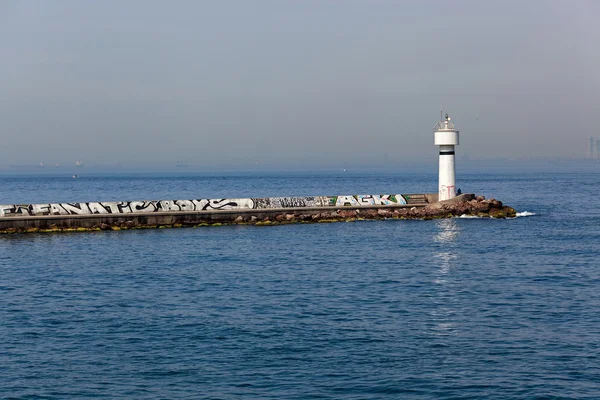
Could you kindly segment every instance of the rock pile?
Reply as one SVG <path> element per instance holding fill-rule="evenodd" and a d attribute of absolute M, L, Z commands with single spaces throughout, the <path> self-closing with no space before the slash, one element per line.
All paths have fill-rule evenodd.
<path fill-rule="evenodd" d="M 309 214 L 300 212 L 281 214 L 263 219 L 252 219 L 252 217 L 243 218 L 238 217 L 235 222 L 240 223 L 249 223 L 259 225 L 265 225 L 281 223 L 308 222 L 328 222 L 362 220 L 379 219 L 421 219 L 425 220 L 458 217 L 463 215 L 472 216 L 498 218 L 509 218 L 516 217 L 516 212 L 512 207 L 504 206 L 501 201 L 494 199 L 486 199 L 482 196 L 476 196 L 465 194 L 451 200 L 433 203 L 423 207 L 418 207 L 366 209 L 339 209 Z"/>
<path fill-rule="evenodd" d="M 471 216 L 498 218 L 512 218 L 516 217 L 516 211 L 512 207 L 504 206 L 501 201 L 494 199 L 487 199 L 483 196 L 475 196 L 471 194 L 464 194 L 450 200 L 433 203 L 420 210 L 424 218 L 440 218 L 466 215 Z"/>

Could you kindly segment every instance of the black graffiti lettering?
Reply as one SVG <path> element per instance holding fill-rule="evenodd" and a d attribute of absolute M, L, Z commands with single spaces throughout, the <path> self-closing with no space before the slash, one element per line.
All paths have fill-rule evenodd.
<path fill-rule="evenodd" d="M 117 204 L 119 211 L 119 212 L 124 214 L 127 213 L 131 213 L 132 211 L 131 207 L 129 202 L 121 202 Z"/>
<path fill-rule="evenodd" d="M 271 199 L 267 198 L 252 198 L 253 203 L 255 209 L 260 209 L 271 208 Z"/>
<path fill-rule="evenodd" d="M 130 202 L 129 206 L 130 206 L 131 211 L 135 213 L 138 212 L 153 212 L 157 210 L 156 202 L 150 201 L 136 201 L 134 202 Z"/>
<path fill-rule="evenodd" d="M 306 202 L 304 198 L 282 198 L 280 199 L 281 207 L 285 208 L 300 207 L 306 207 Z"/>
<path fill-rule="evenodd" d="M 203 209 L 205 210 L 210 208 L 211 209 L 219 210 L 228 208 L 237 207 L 238 203 L 229 199 L 216 199 L 214 200 L 209 200 L 209 202 L 205 205 Z"/>

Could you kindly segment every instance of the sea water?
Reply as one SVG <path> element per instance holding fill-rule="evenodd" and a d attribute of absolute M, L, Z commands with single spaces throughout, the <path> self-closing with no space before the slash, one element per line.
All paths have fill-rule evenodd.
<path fill-rule="evenodd" d="M 458 218 L 434 221 L 366 221 L 349 223 L 289 225 L 269 227 L 235 226 L 107 232 L 11 235 L 0 235 L 0 397 L 35 399 L 104 398 L 395 399 L 399 398 L 480 399 L 507 398 L 600 398 L 600 209 L 598 200 L 600 173 L 467 173 L 459 175 L 461 190 L 497 198 L 518 209 L 520 217 L 508 220 Z M 79 179 L 57 176 L 0 176 L 2 204 L 46 202 L 60 202 L 436 192 L 435 174 L 397 173 L 382 174 L 339 172 L 314 174 L 260 174 L 80 175 Z"/>

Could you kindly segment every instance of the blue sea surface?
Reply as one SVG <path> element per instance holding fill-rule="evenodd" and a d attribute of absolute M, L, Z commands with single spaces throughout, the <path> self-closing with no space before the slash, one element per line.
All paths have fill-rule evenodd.
<path fill-rule="evenodd" d="M 391 220 L 261 227 L 233 226 L 108 232 L 0 235 L 0 397 L 26 399 L 122 398 L 293 399 L 407 399 L 600 398 L 600 172 L 539 173 L 466 173 L 459 175 L 462 190 L 500 199 L 520 211 L 536 214 L 509 220 L 463 219 L 428 221 Z M 2 204 L 22 203 L 318 195 L 411 193 L 436 192 L 436 174 L 319 173 L 315 174 L 142 175 L 84 176 L 1 176 Z"/>

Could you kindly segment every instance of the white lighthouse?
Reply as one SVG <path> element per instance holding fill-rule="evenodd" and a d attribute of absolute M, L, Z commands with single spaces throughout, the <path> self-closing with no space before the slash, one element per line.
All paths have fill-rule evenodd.
<path fill-rule="evenodd" d="M 435 145 L 439 147 L 439 201 L 446 200 L 456 197 L 455 161 L 455 145 L 459 145 L 459 131 L 454 128 L 454 124 L 446 113 L 445 119 L 438 122 L 434 128 L 434 139 Z"/>

